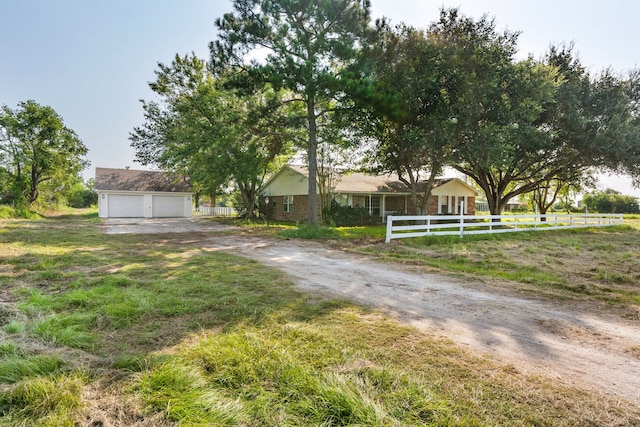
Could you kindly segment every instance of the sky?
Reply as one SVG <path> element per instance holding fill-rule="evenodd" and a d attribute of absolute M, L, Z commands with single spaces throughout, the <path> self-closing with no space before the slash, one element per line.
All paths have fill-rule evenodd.
<path fill-rule="evenodd" d="M 192 52 L 204 59 L 208 58 L 208 43 L 216 38 L 215 19 L 232 10 L 231 0 L 0 0 L 0 103 L 15 109 L 20 101 L 32 100 L 51 107 L 63 117 L 66 125 L 77 133 L 89 150 L 88 155 L 91 165 L 83 174 L 85 180 L 94 176 L 95 167 L 124 168 L 143 168 L 134 161 L 135 155 L 128 138 L 133 128 L 143 123 L 143 112 L 140 99 L 151 100 L 156 99 L 147 84 L 154 79 L 158 63 L 170 63 L 174 56 Z M 458 7 L 464 15 L 478 18 L 485 14 L 495 19 L 498 28 L 519 31 L 519 57 L 541 57 L 551 44 L 573 42 L 583 64 L 595 73 L 609 67 L 620 72 L 640 66 L 640 26 L 636 23 L 640 12 L 640 2 L 635 0 L 454 0 L 371 0 L 373 18 L 387 17 L 393 24 L 401 22 L 424 29 L 437 19 L 441 8 Z M 601 188 L 609 187 L 640 197 L 640 189 L 633 189 L 628 177 L 602 176 Z"/>

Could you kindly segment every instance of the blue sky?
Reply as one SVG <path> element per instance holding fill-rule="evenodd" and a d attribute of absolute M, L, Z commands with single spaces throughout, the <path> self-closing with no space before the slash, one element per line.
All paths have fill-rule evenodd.
<path fill-rule="evenodd" d="M 19 101 L 31 99 L 54 108 L 64 119 L 67 126 L 75 130 L 88 148 L 91 168 L 84 172 L 85 179 L 93 176 L 95 167 L 138 167 L 128 140 L 129 132 L 143 121 L 140 99 L 154 99 L 147 82 L 153 80 L 157 62 L 169 63 L 176 53 L 183 54 L 193 51 L 200 57 L 207 58 L 209 41 L 215 38 L 214 20 L 231 10 L 231 1 L 224 0 L 0 0 L 0 103 L 15 109 Z M 476 17 L 486 14 L 495 18 L 499 28 L 520 31 L 520 55 L 542 56 L 550 43 L 573 42 L 584 64 L 594 71 L 609 67 L 620 71 L 640 66 L 640 26 L 637 22 L 640 11 L 640 2 L 632 0 L 587 1 L 569 0 L 461 0 L 434 2 L 426 0 L 372 0 L 373 17 L 387 16 L 394 23 L 404 22 L 419 27 L 426 27 L 437 18 L 441 7 L 459 7 L 464 14 Z M 628 194 L 640 195 L 640 190 L 631 189 L 628 179 L 603 177 L 601 186 L 613 186 Z"/>

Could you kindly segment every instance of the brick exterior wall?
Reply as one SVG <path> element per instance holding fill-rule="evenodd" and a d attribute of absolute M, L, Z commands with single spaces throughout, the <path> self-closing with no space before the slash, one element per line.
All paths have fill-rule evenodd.
<path fill-rule="evenodd" d="M 438 213 L 438 200 L 439 200 L 438 196 L 431 196 L 427 204 L 427 215 L 437 215 Z"/>
<path fill-rule="evenodd" d="M 476 205 L 475 200 L 477 198 L 473 197 L 468 197 L 467 200 L 467 214 L 470 215 L 474 215 L 476 214 L 476 210 L 475 205 Z"/>
<path fill-rule="evenodd" d="M 308 196 L 304 195 L 293 196 L 293 203 L 291 206 L 291 212 L 284 212 L 284 202 L 285 196 L 271 196 L 269 202 L 268 213 L 268 217 L 273 220 L 280 221 L 301 221 L 306 219 L 308 215 Z"/>

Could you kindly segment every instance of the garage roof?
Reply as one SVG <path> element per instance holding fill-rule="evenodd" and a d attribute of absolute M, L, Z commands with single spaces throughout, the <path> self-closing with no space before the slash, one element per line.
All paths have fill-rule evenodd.
<path fill-rule="evenodd" d="M 126 191 L 149 192 L 192 192 L 192 187 L 187 178 L 178 178 L 165 172 L 125 169 L 96 168 L 95 185 L 95 189 L 101 191 Z"/>

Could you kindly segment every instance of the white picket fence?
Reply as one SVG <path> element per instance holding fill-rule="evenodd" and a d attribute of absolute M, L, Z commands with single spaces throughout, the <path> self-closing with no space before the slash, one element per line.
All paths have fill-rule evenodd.
<path fill-rule="evenodd" d="M 222 207 L 218 206 L 214 207 L 202 206 L 193 209 L 192 214 L 194 216 L 214 216 L 231 217 L 237 215 L 237 211 L 232 207 Z"/>
<path fill-rule="evenodd" d="M 389 243 L 392 239 L 444 235 L 459 235 L 462 239 L 463 235 L 529 231 L 534 230 L 551 230 L 619 225 L 623 223 L 623 214 L 598 214 L 586 213 L 584 214 L 557 214 L 485 215 L 481 216 L 471 215 L 443 215 L 421 216 L 387 216 L 386 242 Z"/>

